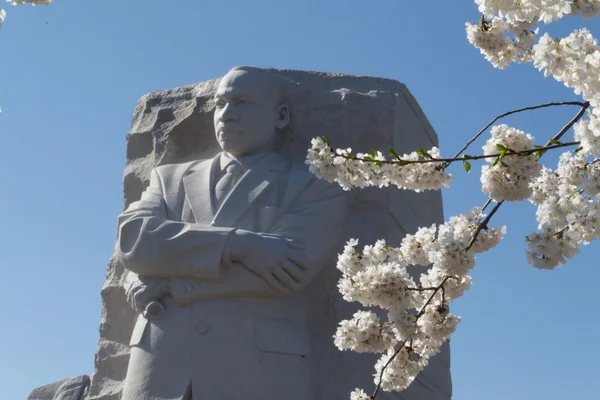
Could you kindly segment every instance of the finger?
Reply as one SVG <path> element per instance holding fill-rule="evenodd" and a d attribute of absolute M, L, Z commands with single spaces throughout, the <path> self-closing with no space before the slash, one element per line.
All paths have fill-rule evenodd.
<path fill-rule="evenodd" d="M 284 240 L 285 243 L 288 247 L 299 250 L 304 250 L 305 246 L 300 242 L 294 239 L 287 238 L 280 235 L 273 234 L 269 233 L 261 233 L 261 236 L 280 240 Z"/>
<path fill-rule="evenodd" d="M 299 282 L 297 282 L 284 268 L 280 267 L 277 267 L 273 272 L 274 275 L 276 279 L 278 279 L 281 283 L 283 285 L 290 289 L 293 289 L 297 287 Z"/>
<path fill-rule="evenodd" d="M 274 275 L 269 272 L 265 273 L 267 274 L 261 275 L 261 276 L 270 286 L 277 290 L 281 292 L 287 293 L 290 292 L 290 289 L 282 284 Z"/>
<path fill-rule="evenodd" d="M 136 281 L 129 286 L 126 291 L 126 297 L 129 304 L 136 309 L 135 304 L 135 295 L 141 290 L 142 286 L 140 282 Z"/>
<path fill-rule="evenodd" d="M 152 290 L 147 286 L 143 286 L 142 290 L 138 290 L 134 295 L 134 302 L 136 310 L 142 312 L 148 303 L 156 297 L 153 290 Z"/>
<path fill-rule="evenodd" d="M 299 266 L 288 260 L 287 260 L 283 262 L 282 263 L 281 267 L 294 279 L 296 283 L 301 283 L 303 280 L 304 275 L 305 277 L 305 271 L 300 268 Z"/>
<path fill-rule="evenodd" d="M 291 252 L 291 251 L 286 253 L 287 259 L 291 262 L 298 266 L 298 267 L 304 271 L 308 271 L 309 269 L 309 261 L 307 257 L 301 252 Z"/>
<path fill-rule="evenodd" d="M 293 249 L 300 250 L 305 250 L 305 245 L 295 240 L 286 238 L 286 242 L 287 246 Z"/>

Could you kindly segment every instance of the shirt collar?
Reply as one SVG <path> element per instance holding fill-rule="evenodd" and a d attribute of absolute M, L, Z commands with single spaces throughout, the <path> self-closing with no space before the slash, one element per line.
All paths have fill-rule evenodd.
<path fill-rule="evenodd" d="M 220 164 L 221 171 L 225 170 L 227 166 L 234 162 L 236 162 L 244 168 L 244 172 L 251 168 L 255 163 L 270 153 L 268 152 L 264 152 L 236 158 L 231 154 L 226 152 L 222 152 L 220 158 Z"/>

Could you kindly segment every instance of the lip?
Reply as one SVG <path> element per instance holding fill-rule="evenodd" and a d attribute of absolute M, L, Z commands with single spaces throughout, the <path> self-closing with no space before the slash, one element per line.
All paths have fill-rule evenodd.
<path fill-rule="evenodd" d="M 227 124 L 229 125 L 219 125 L 218 128 L 218 132 L 221 133 L 221 132 L 224 133 L 236 132 L 237 130 L 234 126 Z"/>

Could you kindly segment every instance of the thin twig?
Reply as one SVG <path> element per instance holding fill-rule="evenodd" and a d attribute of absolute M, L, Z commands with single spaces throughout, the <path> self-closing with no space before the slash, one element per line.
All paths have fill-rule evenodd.
<path fill-rule="evenodd" d="M 468 251 L 471 249 L 475 242 L 477 238 L 477 237 L 482 230 L 487 228 L 487 224 L 488 224 L 492 217 L 498 210 L 504 202 L 504 200 L 498 202 L 484 220 L 484 221 L 480 223 L 466 249 L 464 250 Z"/>
<path fill-rule="evenodd" d="M 380 389 L 382 383 L 383 375 L 384 372 L 387 368 L 404 346 L 406 342 L 405 340 L 396 350 L 394 353 L 387 362 L 382 369 L 380 373 L 379 380 L 378 384 L 372 395 L 370 397 L 371 399 L 375 399 Z"/>
<path fill-rule="evenodd" d="M 572 101 L 574 102 L 556 102 L 548 103 L 536 106 L 532 106 L 510 111 L 500 115 L 495 118 L 476 134 L 472 139 L 468 141 L 465 145 L 454 157 L 455 158 L 459 157 L 471 144 L 475 141 L 491 126 L 500 119 L 513 114 L 521 112 L 554 106 L 571 105 L 575 105 L 586 108 L 589 107 L 589 103 L 585 104 L 587 103 Z"/>
<path fill-rule="evenodd" d="M 404 165 L 413 164 L 439 163 L 444 162 L 447 166 L 453 162 L 468 160 L 477 160 L 482 159 L 504 157 L 512 155 L 519 155 L 523 156 L 535 153 L 539 151 L 545 151 L 565 147 L 578 145 L 581 143 L 576 141 L 574 142 L 547 145 L 543 147 L 532 148 L 519 151 L 508 150 L 504 153 L 496 153 L 485 155 L 470 156 L 467 158 L 432 158 L 417 160 L 406 160 L 399 158 L 395 160 L 371 160 L 343 154 L 336 154 L 334 156 L 356 161 L 364 161 L 373 163 L 390 164 L 402 164 Z"/>
<path fill-rule="evenodd" d="M 482 208 L 481 212 L 484 212 L 487 207 L 492 203 L 492 199 L 490 199 L 492 198 L 488 199 L 484 206 Z"/>
<path fill-rule="evenodd" d="M 378 383 L 373 393 L 370 397 L 373 400 L 375 399 L 380 389 L 382 382 L 384 372 L 390 364 L 395 358 L 399 353 L 404 346 L 405 348 L 406 341 L 404 341 L 385 364 L 380 373 Z M 415 322 L 424 314 L 426 308 L 433 299 L 439 290 L 442 289 L 447 280 L 451 278 L 450 276 L 446 276 L 438 286 L 434 289 L 434 293 L 432 293 L 416 317 Z M 412 348 L 412 338 L 410 347 Z"/>
<path fill-rule="evenodd" d="M 568 123 L 551 139 L 547 142 L 546 146 L 550 144 L 551 144 L 551 142 L 555 140 L 559 140 L 574 124 L 579 121 L 586 111 L 589 108 L 590 104 L 589 102 L 585 102 L 581 107 L 582 107 L 576 116 Z"/>

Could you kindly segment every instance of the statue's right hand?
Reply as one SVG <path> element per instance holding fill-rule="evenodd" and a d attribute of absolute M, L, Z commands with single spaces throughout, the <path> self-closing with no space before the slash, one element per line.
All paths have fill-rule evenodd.
<path fill-rule="evenodd" d="M 166 295 L 169 294 L 169 287 L 168 280 L 164 278 L 159 278 L 138 276 L 137 278 L 127 285 L 125 289 L 127 301 L 135 310 L 141 313 L 144 312 L 146 305 L 154 300 L 159 300 Z"/>
<path fill-rule="evenodd" d="M 308 282 L 308 276 L 309 262 L 304 253 L 304 246 L 290 239 L 280 236 L 240 230 L 236 230 L 232 246 L 231 259 L 242 264 L 248 269 L 259 276 L 275 289 L 283 293 L 289 293 L 302 287 Z"/>

